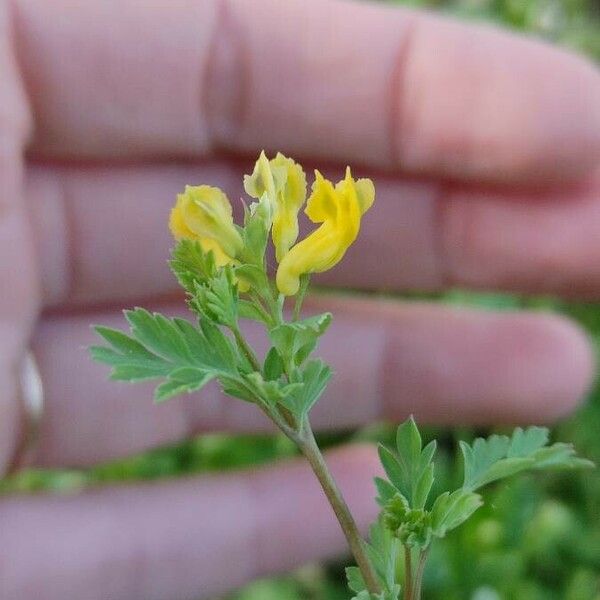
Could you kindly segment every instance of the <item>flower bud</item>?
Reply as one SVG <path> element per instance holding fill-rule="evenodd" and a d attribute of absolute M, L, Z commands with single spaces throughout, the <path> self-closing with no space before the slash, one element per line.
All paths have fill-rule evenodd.
<path fill-rule="evenodd" d="M 241 250 L 243 246 L 243 241 L 233 222 L 231 205 L 225 194 L 218 188 L 205 185 L 199 186 L 186 186 L 184 193 L 178 195 L 176 204 L 171 212 L 169 224 L 172 233 L 176 239 L 187 239 L 198 240 L 205 251 L 213 250 L 217 265 L 221 266 L 230 262 Z"/>

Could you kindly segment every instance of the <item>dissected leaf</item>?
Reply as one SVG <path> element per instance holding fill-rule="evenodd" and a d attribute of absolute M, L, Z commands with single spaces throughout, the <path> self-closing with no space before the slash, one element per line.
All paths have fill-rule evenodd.
<path fill-rule="evenodd" d="M 264 376 L 266 380 L 277 380 L 283 375 L 284 369 L 283 361 L 278 351 L 275 347 L 271 347 L 265 358 L 263 369 Z"/>
<path fill-rule="evenodd" d="M 561 443 L 548 446 L 548 430 L 540 427 L 531 427 L 524 430 L 520 428 L 514 430 L 512 437 L 493 435 L 486 439 L 478 438 L 470 445 L 464 442 L 460 444 L 464 460 L 464 488 L 474 490 L 494 481 L 528 470 L 538 470 L 550 468 L 576 468 L 593 466 L 590 462 L 576 457 L 574 447 Z"/>
<path fill-rule="evenodd" d="M 231 266 L 225 266 L 210 280 L 205 284 L 196 283 L 189 304 L 192 309 L 199 314 L 202 320 L 209 320 L 215 323 L 232 327 L 236 325 L 238 317 L 238 306 L 239 298 L 237 284 Z"/>
<path fill-rule="evenodd" d="M 247 300 L 240 299 L 238 302 L 238 314 L 240 318 L 261 322 L 266 325 L 270 325 L 271 321 L 268 315 L 261 311 L 255 303 Z"/>
<path fill-rule="evenodd" d="M 389 480 L 389 481 L 393 487 L 407 499 L 411 494 L 411 490 L 410 481 L 400 463 L 394 454 L 389 449 L 382 445 L 379 445 L 378 449 L 380 461 Z"/>
<path fill-rule="evenodd" d="M 190 393 L 198 390 L 211 380 L 215 378 L 217 373 L 211 370 L 205 370 L 189 367 L 185 367 L 177 369 L 170 373 L 166 381 L 157 387 L 155 391 L 155 401 L 158 403 L 163 402 L 175 396 L 185 393 Z"/>
<path fill-rule="evenodd" d="M 432 461 L 436 448 L 436 442 L 432 441 L 425 448 L 421 449 L 422 441 L 419 431 L 413 418 L 411 418 L 398 427 L 396 439 L 397 455 L 384 448 L 380 447 L 380 459 L 391 483 L 401 495 L 406 498 L 411 508 L 420 509 L 425 506 L 434 480 L 434 469 Z"/>
<path fill-rule="evenodd" d="M 359 568 L 353 566 L 345 568 L 345 572 L 349 589 L 356 593 L 360 593 L 366 589 L 366 585 L 363 578 Z"/>
<path fill-rule="evenodd" d="M 172 370 L 172 366 L 160 357 L 150 352 L 139 342 L 120 331 L 98 326 L 94 330 L 109 343 L 111 347 L 94 346 L 89 349 L 94 360 L 107 364 L 113 367 L 111 375 L 111 379 L 127 381 L 138 381 L 163 377 Z"/>
<path fill-rule="evenodd" d="M 481 496 L 474 492 L 463 489 L 459 489 L 451 493 L 446 492 L 439 496 L 434 503 L 431 512 L 431 520 L 432 532 L 435 537 L 444 537 L 447 532 L 459 526 L 471 516 L 483 503 Z"/>
<path fill-rule="evenodd" d="M 332 317 L 330 313 L 324 313 L 299 321 L 281 324 L 270 330 L 269 334 L 273 345 L 277 348 L 284 359 L 287 363 L 301 364 L 310 354 L 314 349 L 320 336 L 324 334 L 331 322 Z"/>
<path fill-rule="evenodd" d="M 181 393 L 188 393 L 199 389 L 212 379 L 221 375 L 235 375 L 241 361 L 232 343 L 216 325 L 202 322 L 199 328 L 182 319 L 172 319 L 140 309 L 125 312 L 131 327 L 131 336 L 120 331 L 102 327 L 95 328 L 97 332 L 110 346 L 95 346 L 90 349 L 93 358 L 112 367 L 111 378 L 131 382 L 149 379 L 164 378 L 164 382 L 158 386 L 155 392 L 156 401 L 161 402 Z"/>
<path fill-rule="evenodd" d="M 172 251 L 170 263 L 171 269 L 184 289 L 193 295 L 196 284 L 203 284 L 208 282 L 215 276 L 217 271 L 213 251 L 205 252 L 198 241 L 184 239 L 178 242 Z"/>
<path fill-rule="evenodd" d="M 535 470 L 541 470 L 546 469 L 550 470 L 557 469 L 566 469 L 593 468 L 596 466 L 592 461 L 576 456 L 576 450 L 572 444 L 562 443 L 556 443 L 551 446 L 542 448 L 533 453 L 534 463 L 531 468 Z"/>
<path fill-rule="evenodd" d="M 307 363 L 301 372 L 300 378 L 301 386 L 283 400 L 283 404 L 293 412 L 293 414 L 301 420 L 310 410 L 323 393 L 332 374 L 330 367 L 320 360 L 315 360 Z"/>
<path fill-rule="evenodd" d="M 242 377 L 248 387 L 254 391 L 256 398 L 270 406 L 273 406 L 279 403 L 286 404 L 286 399 L 291 396 L 298 393 L 304 385 L 301 383 L 288 383 L 282 380 L 276 381 L 265 381 L 261 373 L 255 372 L 246 374 Z"/>
<path fill-rule="evenodd" d="M 150 313 L 141 307 L 123 312 L 130 325 L 133 337 L 137 340 L 149 351 L 165 359 L 178 365 L 184 364 L 193 365 L 194 361 L 188 345 L 174 323 L 159 313 Z"/>
<path fill-rule="evenodd" d="M 229 372 L 235 372 L 240 363 L 241 357 L 237 351 L 231 339 L 215 324 L 207 320 L 200 320 L 200 328 L 202 333 L 208 344 L 212 358 L 205 362 L 211 362 L 217 368 L 222 371 Z"/>
<path fill-rule="evenodd" d="M 394 486 L 388 481 L 379 477 L 375 477 L 374 481 L 377 489 L 378 495 L 376 499 L 379 505 L 382 507 L 390 501 L 398 492 L 395 486 Z"/>
<path fill-rule="evenodd" d="M 542 427 L 531 426 L 525 430 L 519 427 L 515 429 L 512 435 L 507 453 L 508 458 L 528 457 L 541 448 L 547 445 L 549 438 L 549 429 Z"/>

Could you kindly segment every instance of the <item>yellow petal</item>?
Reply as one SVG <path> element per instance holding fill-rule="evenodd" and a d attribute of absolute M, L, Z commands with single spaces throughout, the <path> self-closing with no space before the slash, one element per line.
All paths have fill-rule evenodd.
<path fill-rule="evenodd" d="M 276 185 L 270 162 L 263 150 L 256 162 L 252 175 L 244 175 L 244 188 L 247 194 L 252 197 L 258 199 L 266 193 L 272 202 L 275 203 Z"/>
<path fill-rule="evenodd" d="M 343 257 L 348 248 L 355 240 L 359 232 L 361 217 L 372 204 L 374 200 L 374 188 L 371 180 L 354 180 L 348 168 L 344 180 L 340 181 L 335 187 L 317 171 L 315 183 L 305 211 L 312 221 L 322 223 L 318 228 L 292 248 L 281 261 L 276 276 L 277 287 L 283 295 L 294 295 L 298 292 L 300 276 L 307 273 L 323 272 L 335 266 Z"/>
<path fill-rule="evenodd" d="M 208 238 L 216 241 L 226 254 L 234 256 L 242 249 L 243 243 L 240 235 L 233 224 L 232 210 L 231 205 L 226 195 L 218 188 L 205 185 L 199 186 L 186 186 L 184 193 L 177 197 L 175 225 L 181 220 L 187 229 L 192 232 L 198 239 Z M 177 231 L 183 231 L 180 227 Z"/>
<path fill-rule="evenodd" d="M 320 223 L 330 219 L 335 219 L 337 214 L 337 203 L 334 185 L 329 180 L 325 179 L 319 171 L 315 169 L 315 180 L 312 187 L 312 192 L 307 202 L 305 213 L 313 223 Z"/>
<path fill-rule="evenodd" d="M 169 220 L 169 229 L 176 240 L 186 239 L 195 240 L 199 237 L 186 225 L 183 213 L 183 196 L 178 194 L 175 207 L 171 210 Z"/>
<path fill-rule="evenodd" d="M 225 253 L 220 246 L 218 242 L 213 239 L 204 237 L 199 239 L 200 244 L 203 250 L 206 252 L 212 251 L 214 256 L 216 266 L 221 267 L 233 262 L 233 258 Z"/>
<path fill-rule="evenodd" d="M 343 257 L 346 248 L 339 243 L 338 232 L 328 223 L 324 223 L 307 237 L 291 248 L 279 265 L 276 275 L 276 283 L 279 291 L 286 296 L 294 295 L 298 292 L 301 275 L 308 273 L 323 272 L 333 267 Z"/>
<path fill-rule="evenodd" d="M 273 171 L 285 172 L 284 185 L 277 191 L 272 233 L 273 241 L 276 251 L 276 257 L 279 263 L 296 240 L 299 232 L 298 221 L 298 213 L 306 198 L 306 176 L 301 166 L 291 159 L 286 157 L 279 152 L 271 164 Z"/>
<path fill-rule="evenodd" d="M 367 178 L 356 180 L 356 190 L 361 212 L 363 215 L 372 205 L 375 198 L 375 189 L 372 180 Z"/>

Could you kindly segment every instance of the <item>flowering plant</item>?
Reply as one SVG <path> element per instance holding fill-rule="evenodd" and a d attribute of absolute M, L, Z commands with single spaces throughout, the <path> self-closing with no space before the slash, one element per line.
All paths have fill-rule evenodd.
<path fill-rule="evenodd" d="M 169 265 L 186 293 L 195 321 L 167 317 L 138 308 L 125 312 L 130 334 L 100 326 L 95 329 L 107 345 L 91 347 L 93 358 L 112 367 L 112 379 L 133 382 L 151 379 L 161 380 L 155 391 L 156 402 L 199 390 L 211 380 L 217 380 L 226 394 L 255 405 L 301 450 L 318 478 L 345 535 L 357 566 L 347 569 L 348 582 L 356 600 L 419 600 L 426 560 L 431 543 L 467 520 L 483 503 L 478 490 L 485 485 L 525 470 L 584 467 L 592 464 L 576 456 L 571 444 L 548 445 L 548 431 L 542 428 L 516 429 L 511 437 L 496 435 L 460 446 L 464 461 L 464 479 L 459 489 L 443 491 L 433 499 L 435 440 L 422 448 L 421 435 L 412 417 L 398 428 L 395 452 L 380 446 L 380 457 L 387 479 L 375 479 L 381 515 L 371 529 L 369 542 L 363 539 L 341 493 L 329 471 L 314 436 L 308 415 L 323 393 L 332 374 L 328 365 L 313 356 L 318 341 L 332 322 L 330 312 L 304 317 L 301 310 L 311 275 L 333 268 L 358 236 L 362 219 L 374 202 L 375 192 L 371 179 L 354 179 L 348 167 L 343 179 L 334 185 L 317 171 L 308 199 L 306 176 L 300 165 L 279 153 L 271 161 L 262 152 L 251 174 L 244 177 L 244 189 L 254 201 L 244 209 L 243 227 L 234 222 L 231 204 L 223 191 L 210 185 L 188 186 L 178 196 L 169 220 L 170 229 L 177 242 Z M 239 322 L 250 319 L 264 325 L 271 347 L 260 357 L 244 336 Z M 299 242 L 298 214 L 306 202 L 305 214 L 317 227 Z M 278 265 L 274 278 L 267 268 L 266 252 L 271 237 Z M 286 310 L 286 301 L 293 300 L 291 315 Z"/>

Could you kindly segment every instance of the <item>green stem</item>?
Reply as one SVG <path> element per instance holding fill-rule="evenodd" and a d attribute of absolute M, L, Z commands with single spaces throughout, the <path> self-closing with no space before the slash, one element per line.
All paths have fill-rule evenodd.
<path fill-rule="evenodd" d="M 257 358 L 252 349 L 246 341 L 242 334 L 237 325 L 230 328 L 233 334 L 237 344 L 240 349 L 244 355 L 248 360 L 250 364 L 254 370 L 260 373 L 262 370 L 261 366 Z"/>
<path fill-rule="evenodd" d="M 310 274 L 305 274 L 300 277 L 300 286 L 299 290 L 297 294 L 293 312 L 293 321 L 298 321 L 300 317 L 300 314 L 303 302 L 307 292 L 310 280 Z"/>
<path fill-rule="evenodd" d="M 415 600 L 421 600 L 422 588 L 422 582 L 427 559 L 429 551 L 430 550 L 426 549 L 421 551 L 415 579 L 415 584 L 413 596 Z"/>
<path fill-rule="evenodd" d="M 267 323 L 272 324 L 272 320 L 273 318 L 271 314 L 267 310 L 260 296 L 255 292 L 250 292 L 250 296 L 253 301 L 256 308 Z"/>
<path fill-rule="evenodd" d="M 404 587 L 404 600 L 414 600 L 413 589 L 412 555 L 410 547 L 404 546 L 405 560 L 405 564 Z"/>
<path fill-rule="evenodd" d="M 346 538 L 357 565 L 360 570 L 369 592 L 375 594 L 381 591 L 377 576 L 366 553 L 364 543 L 352 514 L 328 468 L 321 452 L 317 444 L 309 424 L 306 424 L 299 446 L 312 468 L 334 512 Z"/>
<path fill-rule="evenodd" d="M 290 419 L 274 410 L 268 409 L 265 405 L 260 405 L 261 409 L 270 420 L 291 440 L 300 447 L 300 438 L 294 423 Z"/>

